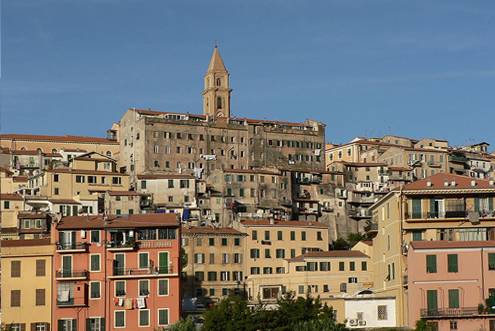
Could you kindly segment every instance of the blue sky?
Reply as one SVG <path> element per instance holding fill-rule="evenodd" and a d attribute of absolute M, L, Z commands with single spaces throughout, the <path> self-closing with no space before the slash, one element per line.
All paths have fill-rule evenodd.
<path fill-rule="evenodd" d="M 100 135 L 130 107 L 152 108 L 156 110 L 201 113 L 202 81 L 215 40 L 219 41 L 221 53 L 230 72 L 233 91 L 232 112 L 237 116 L 298 121 L 311 118 L 327 123 L 327 140 L 339 143 L 360 135 L 371 136 L 395 134 L 417 137 L 435 137 L 447 139 L 456 145 L 484 140 L 495 144 L 495 1 L 436 0 L 413 1 L 391 0 L 330 0 L 318 1 L 280 0 L 246 1 L 224 0 L 195 1 L 149 0 L 1 0 L 1 132 Z"/>

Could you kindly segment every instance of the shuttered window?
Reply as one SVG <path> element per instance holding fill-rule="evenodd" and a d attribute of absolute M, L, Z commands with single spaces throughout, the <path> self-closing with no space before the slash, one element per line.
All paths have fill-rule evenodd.
<path fill-rule="evenodd" d="M 426 258 L 426 272 L 429 273 L 436 273 L 437 271 L 436 255 L 427 255 Z"/>
<path fill-rule="evenodd" d="M 45 260 L 36 260 L 36 276 L 45 276 L 46 274 L 46 265 Z"/>
<path fill-rule="evenodd" d="M 459 290 L 457 289 L 449 289 L 448 292 L 449 304 L 449 308 L 459 308 Z"/>
<path fill-rule="evenodd" d="M 168 295 L 169 290 L 169 286 L 168 279 L 159 279 L 158 282 L 158 295 Z M 208 278 L 210 278 L 210 272 L 208 272 Z M 216 280 L 216 272 L 214 272 L 215 275 L 214 280 Z"/>
<path fill-rule="evenodd" d="M 435 311 L 438 309 L 437 296 L 437 291 L 435 290 L 427 290 L 427 308 L 429 312 Z"/>
<path fill-rule="evenodd" d="M 162 326 L 164 325 L 168 325 L 169 323 L 169 310 L 167 309 L 159 309 L 158 312 L 158 325 Z"/>
<path fill-rule="evenodd" d="M 458 255 L 456 254 L 448 254 L 448 272 L 458 272 Z"/>
<path fill-rule="evenodd" d="M 95 272 L 101 271 L 100 270 L 100 255 L 98 254 L 94 254 L 90 255 L 90 271 Z"/>
<path fill-rule="evenodd" d="M 11 261 L 11 277 L 20 277 L 21 275 L 21 261 Z"/>
<path fill-rule="evenodd" d="M 11 307 L 20 307 L 21 301 L 21 291 L 19 290 L 11 290 Z"/>
<path fill-rule="evenodd" d="M 421 199 L 412 199 L 412 218 L 414 219 L 418 219 L 422 217 L 421 203 Z"/>
<path fill-rule="evenodd" d="M 35 302 L 36 300 L 36 306 L 44 306 L 45 304 L 45 289 L 36 289 L 36 297 Z"/>
<path fill-rule="evenodd" d="M 495 270 L 495 253 L 489 253 L 488 256 L 488 262 L 489 270 Z"/>

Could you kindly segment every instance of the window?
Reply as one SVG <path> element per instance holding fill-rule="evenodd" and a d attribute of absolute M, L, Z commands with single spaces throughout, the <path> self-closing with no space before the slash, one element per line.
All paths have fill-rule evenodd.
<path fill-rule="evenodd" d="M 4 201 L 4 209 L 10 209 L 10 201 Z"/>
<path fill-rule="evenodd" d="M 264 253 L 265 258 L 271 258 L 271 251 L 270 249 L 266 249 L 264 250 L 265 254 Z"/>
<path fill-rule="evenodd" d="M 488 253 L 488 264 L 489 270 L 495 270 L 495 253 Z"/>
<path fill-rule="evenodd" d="M 351 271 L 355 271 L 355 262 L 353 261 L 352 260 L 349 264 L 349 270 Z"/>
<path fill-rule="evenodd" d="M 301 231 L 301 240 L 304 241 L 306 240 L 306 231 Z"/>
<path fill-rule="evenodd" d="M 87 326 L 86 330 L 89 331 L 102 331 L 104 327 L 104 319 L 99 317 L 94 317 L 96 318 L 90 318 L 86 319 Z"/>
<path fill-rule="evenodd" d="M 141 252 L 143 253 L 139 253 L 139 269 L 145 269 L 149 267 L 149 254 L 146 252 Z"/>
<path fill-rule="evenodd" d="M 448 272 L 458 272 L 458 255 L 456 254 L 449 254 L 447 255 L 448 261 Z"/>
<path fill-rule="evenodd" d="M 162 326 L 164 325 L 168 325 L 169 323 L 169 309 L 158 309 L 158 325 Z"/>
<path fill-rule="evenodd" d="M 59 188 L 55 187 L 54 190 L 54 195 L 59 195 Z"/>
<path fill-rule="evenodd" d="M 141 189 L 146 189 L 147 183 L 145 180 L 142 180 L 141 183 Z"/>
<path fill-rule="evenodd" d="M 21 261 L 15 260 L 17 261 L 11 261 L 11 277 L 20 277 L 21 275 Z"/>
<path fill-rule="evenodd" d="M 429 273 L 435 273 L 437 272 L 436 255 L 426 255 L 426 272 Z"/>
<path fill-rule="evenodd" d="M 250 257 L 254 259 L 258 258 L 260 257 L 260 253 L 259 249 L 251 249 L 250 252 Z"/>
<path fill-rule="evenodd" d="M 209 246 L 214 246 L 215 244 L 215 238 L 209 238 Z"/>
<path fill-rule="evenodd" d="M 263 270 L 263 274 L 272 274 L 272 268 L 270 267 L 264 267 Z"/>
<path fill-rule="evenodd" d="M 453 320 L 451 321 L 449 321 L 450 326 L 450 330 L 458 330 L 458 328 L 457 321 Z"/>
<path fill-rule="evenodd" d="M 323 232 L 318 231 L 317 234 L 317 239 L 318 241 L 322 241 L 323 240 L 322 233 Z"/>
<path fill-rule="evenodd" d="M 196 281 L 204 281 L 204 272 L 200 271 L 196 272 L 195 273 L 195 277 Z"/>
<path fill-rule="evenodd" d="M 457 289 L 449 289 L 448 292 L 449 304 L 449 308 L 459 308 L 459 290 Z"/>
<path fill-rule="evenodd" d="M 386 320 L 388 319 L 387 312 L 387 306 L 385 305 L 378 305 L 377 308 L 377 319 L 380 320 Z"/>
<path fill-rule="evenodd" d="M 141 296 L 145 296 L 149 295 L 150 291 L 149 290 L 149 280 L 139 280 L 139 295 Z"/>
<path fill-rule="evenodd" d="M 270 241 L 270 231 L 265 231 L 264 234 L 264 240 L 269 241 Z"/>
<path fill-rule="evenodd" d="M 253 240 L 257 240 L 257 232 L 258 231 L 254 230 L 253 229 L 252 234 L 251 236 Z"/>
<path fill-rule="evenodd" d="M 71 331 L 76 329 L 77 323 L 75 319 L 61 319 L 57 321 L 58 323 L 58 330 L 63 331 Z"/>
<path fill-rule="evenodd" d="M 296 236 L 295 235 L 295 231 L 290 231 L 290 240 L 293 241 L 294 241 Z"/>
<path fill-rule="evenodd" d="M 54 182 L 59 182 L 59 175 L 58 174 L 54 174 Z"/>
<path fill-rule="evenodd" d="M 11 307 L 20 307 L 21 303 L 21 291 L 19 290 L 11 290 Z"/>
<path fill-rule="evenodd" d="M 45 276 L 46 274 L 46 264 L 45 260 L 36 260 L 36 276 Z"/>
<path fill-rule="evenodd" d="M 240 238 L 234 238 L 234 245 L 236 246 L 240 246 Z"/>
<path fill-rule="evenodd" d="M 217 272 L 214 272 L 210 271 L 209 273 L 208 271 L 207 277 L 208 281 L 216 281 L 217 279 Z"/>
<path fill-rule="evenodd" d="M 340 283 L 340 292 L 342 293 L 346 293 L 347 291 L 347 283 Z"/>
<path fill-rule="evenodd" d="M 93 272 L 99 272 L 100 270 L 100 254 L 90 254 L 90 271 Z"/>
<path fill-rule="evenodd" d="M 90 233 L 91 240 L 90 238 L 91 242 L 92 243 L 99 243 L 100 241 L 100 231 L 98 230 L 91 230 L 91 235 Z"/>
<path fill-rule="evenodd" d="M 45 289 L 36 289 L 36 299 L 35 297 L 36 306 L 44 306 L 45 304 Z"/>
<path fill-rule="evenodd" d="M 339 262 L 339 271 L 344 271 L 345 269 L 345 263 L 343 262 Z"/>
<path fill-rule="evenodd" d="M 283 240 L 283 232 L 281 231 L 277 231 L 277 240 Z"/>
<path fill-rule="evenodd" d="M 220 280 L 223 281 L 230 281 L 230 272 L 226 271 L 221 271 L 220 274 Z"/>
<path fill-rule="evenodd" d="M 140 309 L 139 312 L 139 326 L 149 326 L 150 324 L 150 310 L 148 309 Z"/>
<path fill-rule="evenodd" d="M 285 258 L 285 249 L 276 249 L 276 258 L 283 258 L 281 259 Z"/>
<path fill-rule="evenodd" d="M 115 296 L 125 296 L 126 294 L 126 289 L 125 291 L 126 286 L 126 282 L 123 280 L 118 280 L 120 281 L 115 281 Z"/>
<path fill-rule="evenodd" d="M 221 245 L 223 246 L 227 246 L 228 242 L 228 239 L 226 238 L 221 238 Z"/>
<path fill-rule="evenodd" d="M 84 183 L 85 181 L 85 176 L 77 175 L 76 176 L 76 183 Z"/>
<path fill-rule="evenodd" d="M 223 253 L 222 256 L 222 264 L 226 264 L 229 263 L 229 254 L 227 253 Z"/>
<path fill-rule="evenodd" d="M 96 281 L 92 281 L 89 285 L 90 285 L 90 299 L 99 299 L 101 295 L 100 292 L 100 282 Z"/>
<path fill-rule="evenodd" d="M 121 177 L 112 177 L 112 184 L 115 185 L 121 185 Z"/>
<path fill-rule="evenodd" d="M 412 236 L 412 240 L 415 241 L 421 241 L 422 239 L 422 231 L 413 231 Z"/>
<path fill-rule="evenodd" d="M 295 258 L 296 256 L 296 250 L 295 249 L 291 249 L 290 252 L 290 256 L 291 258 Z"/>
<path fill-rule="evenodd" d="M 126 324 L 126 318 L 125 311 L 114 311 L 114 327 L 117 328 L 125 328 Z"/>
<path fill-rule="evenodd" d="M 250 272 L 252 275 L 256 275 L 260 274 L 260 268 L 258 267 L 251 267 Z"/>
<path fill-rule="evenodd" d="M 361 264 L 361 269 L 362 271 L 366 271 L 367 269 L 367 263 L 366 261 L 362 261 Z"/>
<path fill-rule="evenodd" d="M 169 295 L 169 280 L 167 279 L 159 279 L 158 282 L 158 295 L 161 296 L 165 296 Z"/>
<path fill-rule="evenodd" d="M 357 277 L 349 277 L 348 279 L 348 283 L 357 283 L 358 281 Z"/>
<path fill-rule="evenodd" d="M 202 253 L 195 253 L 194 256 L 194 263 L 199 264 L 204 264 L 205 260 L 204 254 Z"/>
<path fill-rule="evenodd" d="M 331 267 L 330 262 L 321 262 L 319 263 L 320 267 L 320 271 L 330 271 L 331 269 Z"/>

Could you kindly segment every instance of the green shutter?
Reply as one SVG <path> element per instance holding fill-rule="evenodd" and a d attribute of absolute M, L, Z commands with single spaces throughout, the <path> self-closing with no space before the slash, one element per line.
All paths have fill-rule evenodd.
<path fill-rule="evenodd" d="M 90 331 L 91 329 L 91 320 L 90 318 L 86 318 L 86 330 Z"/>
<path fill-rule="evenodd" d="M 449 302 L 449 308 L 459 308 L 459 290 L 457 289 L 450 289 L 448 290 Z"/>
<path fill-rule="evenodd" d="M 105 331 L 105 318 L 100 318 L 100 324 L 101 322 L 100 326 L 100 330 L 102 331 Z"/>
<path fill-rule="evenodd" d="M 493 197 L 488 197 L 488 199 L 489 211 L 493 211 Z"/>
<path fill-rule="evenodd" d="M 438 309 L 437 296 L 437 291 L 435 290 L 427 290 L 427 308 L 429 312 L 435 311 Z"/>
<path fill-rule="evenodd" d="M 426 258 L 426 272 L 429 273 L 435 273 L 437 272 L 436 255 L 427 255 Z"/>
<path fill-rule="evenodd" d="M 416 219 L 421 218 L 421 199 L 412 199 L 412 218 Z"/>
<path fill-rule="evenodd" d="M 160 252 L 159 255 L 159 272 L 162 273 L 169 273 L 168 267 L 168 252 Z"/>
<path fill-rule="evenodd" d="M 458 272 L 458 255 L 456 254 L 448 254 L 448 272 Z"/>
<path fill-rule="evenodd" d="M 431 198 L 430 201 L 430 209 L 429 218 L 435 218 L 439 215 L 436 214 L 438 214 L 435 208 L 435 199 Z"/>
<path fill-rule="evenodd" d="M 488 256 L 488 260 L 489 270 L 495 270 L 495 253 L 489 253 Z"/>
<path fill-rule="evenodd" d="M 480 198 L 474 198 L 475 211 L 478 211 L 479 213 L 480 209 Z"/>
<path fill-rule="evenodd" d="M 72 319 L 72 331 L 77 331 L 77 321 L 79 320 L 75 319 Z"/>

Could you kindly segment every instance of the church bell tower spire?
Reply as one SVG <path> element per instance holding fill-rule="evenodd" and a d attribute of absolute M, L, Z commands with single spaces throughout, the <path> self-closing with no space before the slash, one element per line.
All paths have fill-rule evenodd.
<path fill-rule="evenodd" d="M 214 119 L 230 118 L 230 101 L 231 93 L 229 77 L 229 73 L 224 64 L 217 45 L 215 45 L 207 71 L 204 77 L 204 89 L 202 93 L 203 99 L 203 113 Z"/>

